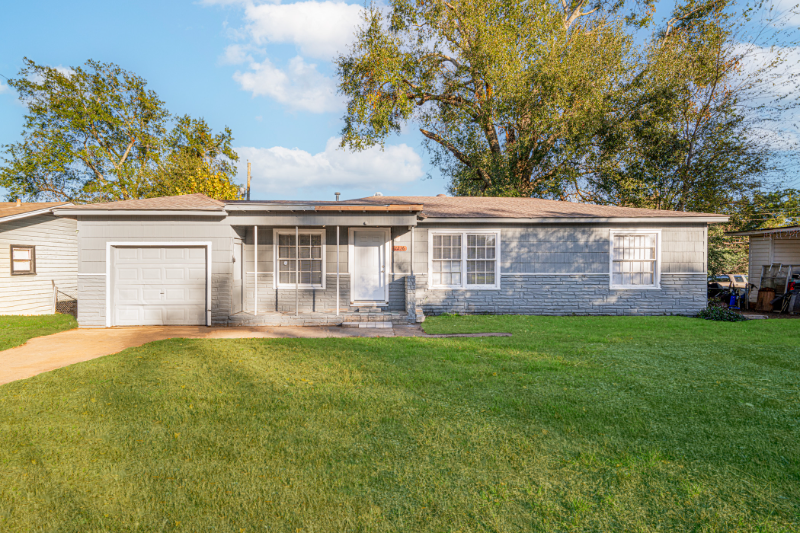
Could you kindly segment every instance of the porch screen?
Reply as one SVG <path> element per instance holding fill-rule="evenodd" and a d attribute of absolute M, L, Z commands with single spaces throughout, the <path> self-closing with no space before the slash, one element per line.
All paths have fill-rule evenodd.
<path fill-rule="evenodd" d="M 613 238 L 612 277 L 612 285 L 623 287 L 638 287 L 655 286 L 656 258 L 656 250 L 657 234 L 615 234 Z"/>
<path fill-rule="evenodd" d="M 447 235 L 443 234 L 434 234 L 433 239 L 432 280 L 432 285 L 443 286 L 459 286 L 462 284 L 461 275 L 461 256 L 462 234 Z"/>
<path fill-rule="evenodd" d="M 295 247 L 295 234 L 279 234 L 278 243 L 279 283 L 291 285 L 296 281 L 295 275 L 296 267 L 299 266 L 299 284 L 303 285 L 322 286 L 322 236 L 318 234 L 309 234 L 299 233 L 299 245 Z M 295 264 L 299 259 L 299 265 Z M 295 254 L 299 254 L 299 258 Z"/>

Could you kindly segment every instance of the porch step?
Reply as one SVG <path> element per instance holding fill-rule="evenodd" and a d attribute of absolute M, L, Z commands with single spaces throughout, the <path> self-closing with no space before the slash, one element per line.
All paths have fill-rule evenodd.
<path fill-rule="evenodd" d="M 341 327 L 354 328 L 392 328 L 393 326 L 392 322 L 343 322 Z"/>

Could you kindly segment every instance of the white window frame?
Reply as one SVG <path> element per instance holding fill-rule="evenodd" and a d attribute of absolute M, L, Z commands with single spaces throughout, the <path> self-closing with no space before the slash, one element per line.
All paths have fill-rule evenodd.
<path fill-rule="evenodd" d="M 451 290 L 458 289 L 481 290 L 498 290 L 501 286 L 501 231 L 498 229 L 477 229 L 473 230 L 455 229 L 430 229 L 428 232 L 428 281 L 430 289 L 438 289 Z M 433 235 L 461 235 L 462 250 L 461 257 L 461 274 L 462 283 L 459 285 L 435 285 L 432 283 L 433 275 Z M 495 258 L 496 264 L 495 279 L 495 283 L 491 285 L 482 284 L 478 285 L 473 285 L 467 284 L 467 235 L 491 235 L 495 236 Z"/>
<path fill-rule="evenodd" d="M 326 229 L 307 229 L 299 228 L 298 234 L 321 235 L 322 250 L 321 253 L 322 269 L 321 284 L 303 283 L 280 283 L 279 280 L 280 273 L 278 261 L 279 249 L 279 235 L 288 235 L 295 236 L 296 232 L 294 228 L 283 228 L 279 229 L 275 228 L 273 232 L 273 289 L 292 289 L 296 287 L 303 289 L 320 289 L 324 290 L 326 287 L 326 266 L 327 261 L 326 250 Z M 301 258 L 295 258 L 299 261 Z"/>
<path fill-rule="evenodd" d="M 661 264 L 661 229 L 645 229 L 638 228 L 634 229 L 616 229 L 610 230 L 609 239 L 609 286 L 611 290 L 660 290 Z M 613 267 L 614 261 L 614 240 L 615 236 L 626 235 L 655 235 L 655 246 L 654 281 L 654 285 L 618 285 L 613 283 L 614 275 Z"/>

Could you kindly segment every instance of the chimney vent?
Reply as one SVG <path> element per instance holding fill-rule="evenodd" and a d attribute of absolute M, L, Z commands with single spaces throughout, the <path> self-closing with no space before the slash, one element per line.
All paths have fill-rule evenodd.
<path fill-rule="evenodd" d="M 22 203 L 20 198 L 17 198 L 16 201 L 16 206 L 19 207 L 20 207 Z"/>
<path fill-rule="evenodd" d="M 376 197 L 380 197 L 384 195 L 380 192 L 377 192 L 373 195 Z"/>
<path fill-rule="evenodd" d="M 333 193 L 335 194 L 336 200 L 337 202 L 340 201 L 340 197 L 341 193 L 339 192 L 337 192 Z"/>

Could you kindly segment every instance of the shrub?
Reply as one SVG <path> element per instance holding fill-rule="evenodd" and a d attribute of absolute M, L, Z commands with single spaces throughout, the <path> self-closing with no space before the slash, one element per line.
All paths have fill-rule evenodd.
<path fill-rule="evenodd" d="M 741 314 L 724 307 L 710 305 L 706 308 L 698 313 L 697 317 L 707 320 L 735 322 L 748 320 L 747 318 Z"/>

